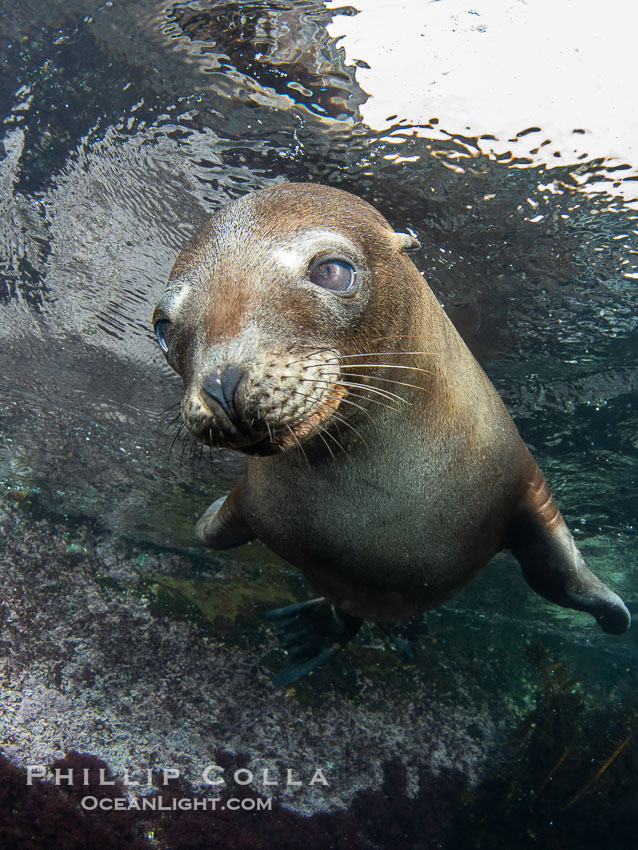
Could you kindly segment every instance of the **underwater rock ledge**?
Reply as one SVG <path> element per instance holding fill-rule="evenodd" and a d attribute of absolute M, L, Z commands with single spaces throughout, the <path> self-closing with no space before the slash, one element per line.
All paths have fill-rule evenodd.
<path fill-rule="evenodd" d="M 394 662 L 384 671 L 384 653 L 361 646 L 358 658 L 344 654 L 323 679 L 312 677 L 312 689 L 274 689 L 263 663 L 273 656 L 275 640 L 263 624 L 248 643 L 238 647 L 222 637 L 203 635 L 194 622 L 153 615 L 152 607 L 129 577 L 182 575 L 191 567 L 183 554 L 137 548 L 79 520 L 37 517 L 37 511 L 21 502 L 5 505 L 1 523 L 4 534 L 0 556 L 1 630 L 0 681 L 3 691 L 0 743 L 5 756 L 15 765 L 50 764 L 72 750 L 102 758 L 117 777 L 132 769 L 141 771 L 175 768 L 200 791 L 202 769 L 215 762 L 216 752 L 248 753 L 256 776 L 267 768 L 273 776 L 285 777 L 288 769 L 305 782 L 300 789 L 281 783 L 267 792 L 293 810 L 307 814 L 349 806 L 358 792 L 379 789 L 383 780 L 382 765 L 398 757 L 407 769 L 407 794 L 417 794 L 419 770 L 453 770 L 474 784 L 497 753 L 501 736 L 480 691 L 471 688 L 457 672 L 450 673 L 455 698 L 425 672 Z M 307 785 L 316 767 L 323 770 L 329 785 Z"/>

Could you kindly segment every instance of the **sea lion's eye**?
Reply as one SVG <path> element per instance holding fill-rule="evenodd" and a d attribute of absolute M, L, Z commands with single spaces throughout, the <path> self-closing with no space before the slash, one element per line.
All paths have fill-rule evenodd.
<path fill-rule="evenodd" d="M 320 263 L 310 271 L 309 278 L 314 284 L 328 290 L 338 292 L 344 292 L 350 290 L 354 285 L 356 274 L 354 268 L 346 261 L 339 259 L 331 259 Z"/>
<path fill-rule="evenodd" d="M 169 320 L 160 320 L 155 323 L 154 328 L 157 340 L 163 352 L 166 353 L 171 342 L 174 332 L 174 326 Z"/>

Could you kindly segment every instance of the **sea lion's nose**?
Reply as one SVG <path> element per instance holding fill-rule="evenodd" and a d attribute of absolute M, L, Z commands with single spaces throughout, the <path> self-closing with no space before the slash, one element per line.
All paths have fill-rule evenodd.
<path fill-rule="evenodd" d="M 232 423 L 236 418 L 236 413 L 234 405 L 234 398 L 237 388 L 241 381 L 245 373 L 243 368 L 239 366 L 227 366 L 206 376 L 202 384 L 202 389 L 205 394 L 217 402 L 222 408 Z"/>

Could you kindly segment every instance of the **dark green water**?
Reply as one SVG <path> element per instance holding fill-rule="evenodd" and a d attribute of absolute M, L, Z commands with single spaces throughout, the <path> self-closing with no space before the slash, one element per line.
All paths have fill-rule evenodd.
<path fill-rule="evenodd" d="M 430 617 L 429 632 L 417 637 L 417 664 L 402 665 L 380 634 L 369 632 L 340 664 L 284 697 L 267 684 L 279 656 L 260 615 L 268 608 L 311 592 L 259 545 L 222 557 L 198 551 L 191 533 L 195 518 L 241 473 L 241 458 L 202 455 L 177 441 L 169 410 L 180 398 L 180 382 L 167 368 L 152 334 L 149 320 L 175 256 L 198 222 L 228 200 L 278 180 L 315 181 L 351 191 L 376 205 L 398 230 L 414 230 L 423 248 L 413 258 L 497 387 L 544 471 L 588 564 L 636 610 L 638 440 L 637 214 L 623 190 L 636 185 L 635 169 L 588 157 L 550 167 L 513 155 L 487 156 L 472 136 L 429 137 L 400 121 L 379 133 L 360 120 L 366 93 L 326 27 L 340 12 L 315 1 L 270 3 L 40 2 L 1 3 L 0 168 L 0 440 L 1 516 L 6 550 L 3 563 L 3 752 L 17 765 L 48 763 L 72 749 L 100 756 L 119 774 L 127 767 L 209 765 L 218 750 L 249 753 L 254 765 L 333 766 L 333 791 L 283 796 L 300 814 L 349 807 L 356 793 L 381 787 L 382 766 L 393 753 L 408 771 L 403 821 L 393 809 L 382 824 L 361 816 L 342 845 L 324 823 L 323 846 L 435 847 L 474 846 L 586 846 L 577 829 L 581 803 L 604 835 L 618 794 L 625 802 L 613 846 L 628 847 L 636 819 L 630 780 L 638 764 L 635 724 L 636 631 L 619 638 L 606 637 L 582 616 L 550 606 L 530 593 L 513 561 L 499 557 L 469 589 Z M 475 784 L 463 795 L 452 781 L 439 825 L 422 826 L 430 786 L 419 772 L 455 770 Z M 182 841 L 165 825 L 145 828 L 160 847 L 232 846 Z M 504 833 L 491 836 L 478 811 L 502 806 Z M 543 740 L 520 739 L 520 728 L 545 729 Z M 545 789 L 564 781 L 554 799 Z M 235 846 L 254 847 L 248 834 Z"/>

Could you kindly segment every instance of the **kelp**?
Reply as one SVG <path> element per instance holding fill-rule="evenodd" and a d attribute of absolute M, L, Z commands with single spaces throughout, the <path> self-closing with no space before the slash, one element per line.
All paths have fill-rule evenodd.
<path fill-rule="evenodd" d="M 638 776 L 638 712 L 635 705 L 619 702 L 598 707 L 563 660 L 553 659 L 545 647 L 537 641 L 528 648 L 528 657 L 537 674 L 538 688 L 534 706 L 515 731 L 509 749 L 509 756 L 496 774 L 462 796 L 451 846 L 458 848 L 524 848 L 541 847 L 545 850 L 566 850 L 570 848 L 635 847 L 638 818 L 636 783 Z"/>

